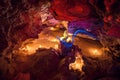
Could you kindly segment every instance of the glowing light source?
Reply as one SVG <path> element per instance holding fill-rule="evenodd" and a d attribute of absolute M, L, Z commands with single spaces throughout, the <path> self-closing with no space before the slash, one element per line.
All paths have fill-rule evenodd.
<path fill-rule="evenodd" d="M 63 36 L 59 39 L 63 40 L 66 40 L 68 37 L 67 31 L 64 31 Z"/>
<path fill-rule="evenodd" d="M 23 42 L 22 46 L 19 48 L 19 52 L 25 55 L 31 55 L 35 53 L 37 49 L 38 50 L 40 48 L 50 49 L 51 48 L 58 49 L 59 40 L 58 40 L 54 37 L 50 37 L 42 36 L 42 39 L 41 37 L 37 39 L 35 39 L 31 41 L 32 40 L 28 40 L 24 42 Z"/>
<path fill-rule="evenodd" d="M 101 56 L 102 55 L 102 51 L 100 49 L 96 49 L 92 48 L 90 50 L 89 48 L 89 53 L 90 51 L 91 55 L 96 56 Z"/>
<path fill-rule="evenodd" d="M 71 41 L 72 43 L 72 37 L 68 37 L 66 41 L 67 42 Z"/>
<path fill-rule="evenodd" d="M 69 64 L 69 69 L 72 70 L 70 69 L 75 70 L 77 70 L 81 72 L 83 72 L 82 69 L 82 68 L 84 64 L 84 62 L 81 56 L 79 55 L 77 55 L 74 63 Z"/>

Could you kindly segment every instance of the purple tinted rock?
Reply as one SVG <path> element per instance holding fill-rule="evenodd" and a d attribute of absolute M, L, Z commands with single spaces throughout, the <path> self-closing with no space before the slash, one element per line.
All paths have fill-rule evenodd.
<path fill-rule="evenodd" d="M 77 21 L 69 22 L 68 25 L 68 32 L 72 33 L 79 29 L 84 29 L 89 31 L 93 31 L 98 29 L 102 27 L 103 26 L 103 22 L 101 21 L 99 21 L 95 19 L 93 21 L 91 18 L 91 20 Z"/>

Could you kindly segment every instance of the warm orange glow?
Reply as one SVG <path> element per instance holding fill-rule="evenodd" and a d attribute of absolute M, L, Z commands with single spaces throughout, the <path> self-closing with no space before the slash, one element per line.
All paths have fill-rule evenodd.
<path fill-rule="evenodd" d="M 40 34 L 38 39 L 35 39 L 31 41 L 30 39 L 29 41 L 29 39 L 24 42 L 23 43 L 21 47 L 19 48 L 19 52 L 25 55 L 30 55 L 35 53 L 37 49 L 38 50 L 39 48 L 43 48 L 50 49 L 51 48 L 58 49 L 59 40 L 57 39 L 55 38 L 57 37 L 50 37 L 52 36 L 46 37 L 46 35 Z M 41 39 L 41 37 L 42 37 L 42 38 Z"/>
<path fill-rule="evenodd" d="M 62 21 L 61 23 L 67 30 L 68 28 L 68 21 Z"/>
<path fill-rule="evenodd" d="M 54 42 L 59 42 L 59 40 L 55 38 L 56 39 L 52 39 L 49 41 Z"/>
<path fill-rule="evenodd" d="M 96 49 L 93 48 L 89 49 L 89 51 L 90 52 L 92 56 L 101 56 L 102 55 L 102 51 L 100 49 Z"/>
<path fill-rule="evenodd" d="M 55 28 L 53 27 L 50 27 L 50 30 L 54 31 L 58 29 Z"/>
<path fill-rule="evenodd" d="M 82 68 L 84 64 L 84 62 L 80 54 L 78 52 L 78 56 L 77 54 L 76 59 L 74 63 L 69 64 L 69 68 L 71 71 L 71 69 L 80 71 L 81 72 L 82 72 Z"/>
<path fill-rule="evenodd" d="M 66 42 L 72 41 L 72 37 L 68 37 L 66 41 L 68 41 Z"/>
<path fill-rule="evenodd" d="M 56 26 L 47 28 L 45 29 L 39 34 L 37 35 L 39 36 L 38 39 L 33 39 L 31 42 L 31 39 L 28 39 L 22 43 L 22 45 L 19 49 L 19 53 L 21 53 L 25 55 L 30 55 L 35 53 L 37 49 L 38 50 L 40 48 L 50 49 L 51 48 L 58 49 L 59 41 L 56 37 L 56 36 L 50 34 L 54 34 L 54 33 L 57 34 L 54 32 L 52 33 L 51 31 L 55 31 L 59 29 L 61 26 L 67 28 L 68 21 L 58 21 L 53 19 L 52 21 L 54 21 L 52 22 L 56 21 L 56 25 L 55 23 Z M 49 15 L 45 14 L 44 13 L 43 11 L 41 14 L 42 22 L 46 21 L 46 17 Z M 64 36 L 60 38 L 63 39 L 65 39 L 66 37 L 67 41 L 71 40 L 69 37 L 67 40 L 68 35 L 66 30 L 63 35 Z M 44 5 L 43 6 L 44 8 Z M 47 10 L 47 7 L 46 8 Z"/>
<path fill-rule="evenodd" d="M 72 41 L 72 34 L 71 34 L 66 31 L 64 31 L 63 36 L 59 39 L 64 40 L 67 42 Z"/>
<path fill-rule="evenodd" d="M 54 47 L 55 49 L 59 49 L 57 48 L 59 47 L 57 43 Z"/>
<path fill-rule="evenodd" d="M 74 35 L 72 33 L 68 33 L 69 37 L 70 36 Z"/>

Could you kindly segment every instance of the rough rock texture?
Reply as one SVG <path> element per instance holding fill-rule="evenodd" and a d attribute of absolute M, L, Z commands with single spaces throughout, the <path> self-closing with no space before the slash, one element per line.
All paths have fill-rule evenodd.
<path fill-rule="evenodd" d="M 51 11 L 55 17 L 56 18 L 62 20 L 73 21 L 80 20 L 84 20 L 88 19 L 92 17 L 92 19 L 94 14 L 94 17 L 98 17 L 98 15 L 97 15 L 95 10 L 94 9 L 89 3 L 87 0 L 82 1 L 84 0 L 67 0 L 61 1 L 63 0 L 56 0 L 58 1 L 54 0 L 52 2 Z"/>
<path fill-rule="evenodd" d="M 120 34 L 119 36 L 120 30 L 120 1 L 118 0 L 65 0 L 1 0 L 0 3 L 0 80 L 54 80 L 120 80 Z M 55 52 L 52 52 L 52 49 L 38 49 L 38 50 L 35 54 L 27 56 L 25 56 L 21 54 L 17 54 L 16 50 L 18 50 L 24 40 L 25 41 L 26 39 L 33 38 L 31 39 L 37 38 L 39 33 L 44 29 L 51 26 L 51 24 L 46 22 L 42 23 L 42 18 L 39 14 L 41 11 L 41 7 L 43 4 L 47 4 L 49 1 L 51 4 L 50 8 L 49 8 L 51 13 L 56 19 L 69 21 L 69 24 L 72 24 L 72 21 L 76 21 L 81 22 L 80 24 L 78 24 L 74 23 L 80 27 L 81 27 L 82 23 L 83 20 L 85 28 L 82 26 L 85 30 L 88 26 L 91 30 L 97 29 L 93 28 L 97 25 L 93 25 L 95 21 L 96 22 L 102 21 L 105 25 L 102 27 L 100 27 L 99 31 L 97 31 L 98 36 L 100 39 L 99 43 L 100 42 L 103 46 L 105 50 L 104 51 L 104 52 L 107 57 L 93 58 L 95 57 L 87 56 L 83 55 L 83 59 L 85 63 L 83 70 L 85 74 L 80 73 L 82 72 L 69 70 L 68 65 L 69 58 L 65 57 L 62 59 L 55 55 Z M 95 20 L 97 19 L 98 21 Z M 90 21 L 93 20 L 92 22 Z"/>

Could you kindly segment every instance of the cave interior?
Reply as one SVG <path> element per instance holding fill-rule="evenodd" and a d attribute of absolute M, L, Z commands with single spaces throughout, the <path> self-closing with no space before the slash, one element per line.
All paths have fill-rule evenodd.
<path fill-rule="evenodd" d="M 1 0 L 0 3 L 0 80 L 120 80 L 120 0 Z"/>

